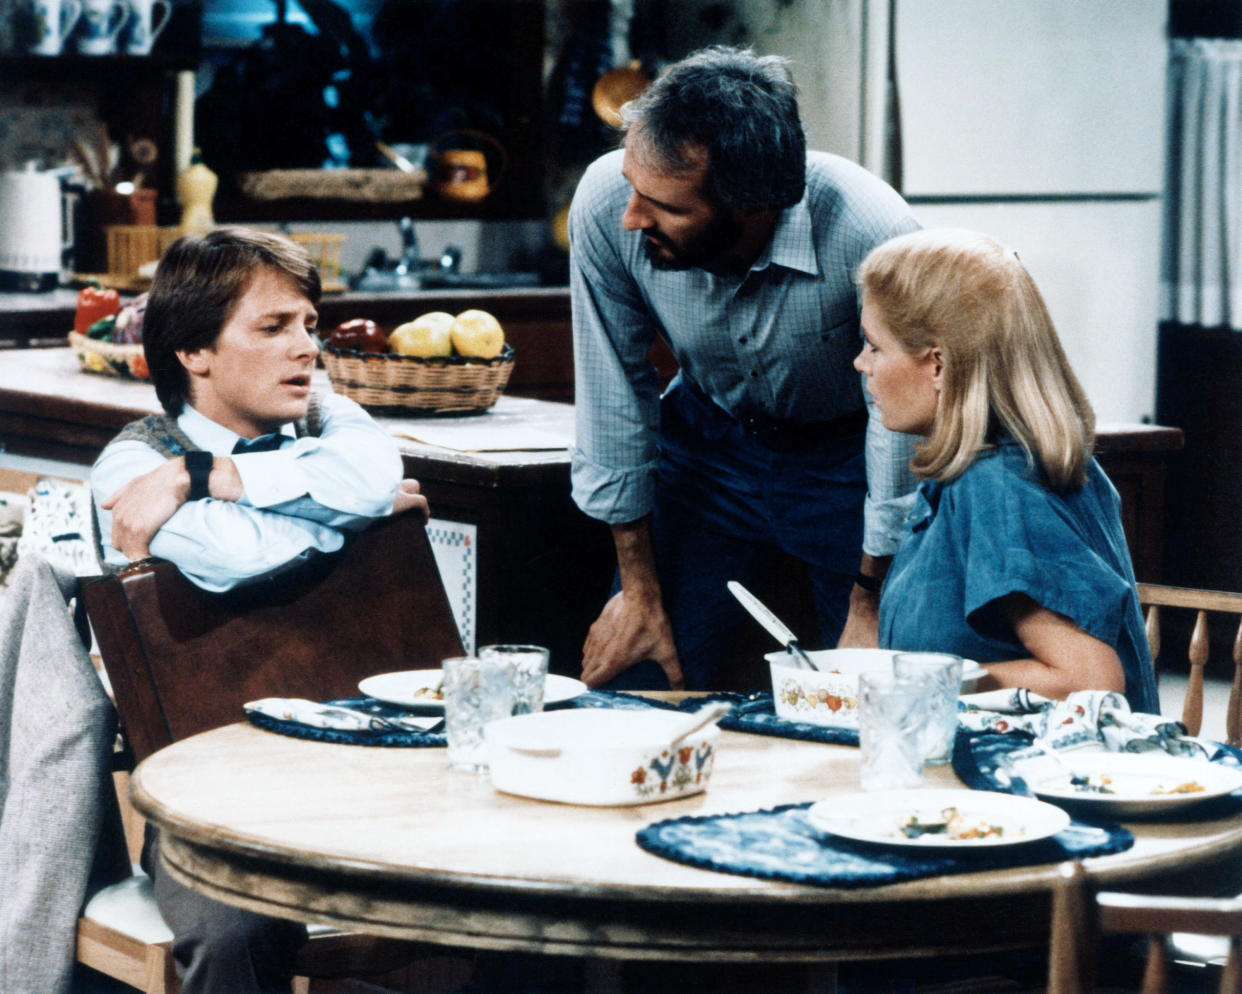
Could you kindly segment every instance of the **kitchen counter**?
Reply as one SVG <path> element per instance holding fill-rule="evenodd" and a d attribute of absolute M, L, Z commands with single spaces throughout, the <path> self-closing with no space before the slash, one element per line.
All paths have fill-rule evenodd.
<path fill-rule="evenodd" d="M 387 331 L 428 311 L 439 310 L 455 313 L 471 308 L 485 309 L 497 317 L 518 357 L 506 392 L 510 395 L 571 402 L 573 395 L 573 369 L 569 295 L 567 287 L 551 288 L 517 288 L 505 290 L 432 290 L 360 294 L 351 292 L 324 295 L 319 306 L 321 328 L 330 329 L 345 320 L 357 317 L 371 318 Z M 0 348 L 64 346 L 76 306 L 76 290 L 64 288 L 41 294 L 0 293 Z"/>

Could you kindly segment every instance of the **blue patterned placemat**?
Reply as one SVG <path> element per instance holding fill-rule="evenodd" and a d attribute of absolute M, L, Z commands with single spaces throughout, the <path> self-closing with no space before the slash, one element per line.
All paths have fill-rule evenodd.
<path fill-rule="evenodd" d="M 1027 736 L 991 732 L 969 733 L 959 732 L 955 745 L 952 765 L 959 778 L 972 789 L 1012 792 L 994 776 L 1001 756 L 1009 752 L 1028 747 L 1031 742 Z M 1199 820 L 1226 816 L 1242 812 L 1242 789 L 1227 796 L 1206 800 L 1184 809 L 1158 813 L 1161 821 Z M 1242 767 L 1242 750 L 1222 743 L 1213 743 L 1217 750 L 1210 761 L 1236 767 Z"/>
<path fill-rule="evenodd" d="M 684 700 L 678 704 L 619 691 L 590 690 L 576 698 L 549 706 L 549 710 L 560 708 L 657 709 L 694 712 L 709 702 L 724 700 L 735 704 L 735 710 L 720 721 L 721 729 L 810 741 L 858 746 L 857 730 L 831 728 L 780 719 L 775 716 L 771 694 L 766 692 L 748 695 L 737 693 L 719 693 Z M 415 747 L 444 746 L 446 742 L 443 732 L 433 733 L 405 731 L 322 729 L 251 712 L 246 715 L 255 726 L 281 734 L 318 741 L 375 746 Z M 384 717 L 396 717 L 410 713 L 406 708 L 363 696 L 337 699 L 324 703 L 348 707 Z"/>
<path fill-rule="evenodd" d="M 836 837 L 815 828 L 806 816 L 810 802 L 745 813 L 682 817 L 659 822 L 637 832 L 638 846 L 660 857 L 704 869 L 765 879 L 828 887 L 857 888 L 894 883 L 927 877 L 1056 862 L 1122 852 L 1133 846 L 1133 834 L 1120 826 L 1073 821 L 1067 829 L 1048 839 L 1010 846 L 948 852 L 864 844 Z"/>
<path fill-rule="evenodd" d="M 278 719 L 255 712 L 247 712 L 247 717 L 256 727 L 297 738 L 340 744 L 398 747 L 443 747 L 447 745 L 444 732 L 429 732 L 378 730 L 345 730 L 317 728 L 297 722 Z M 408 709 L 363 696 L 335 699 L 324 703 L 349 708 L 388 718 L 399 717 L 410 713 Z"/>

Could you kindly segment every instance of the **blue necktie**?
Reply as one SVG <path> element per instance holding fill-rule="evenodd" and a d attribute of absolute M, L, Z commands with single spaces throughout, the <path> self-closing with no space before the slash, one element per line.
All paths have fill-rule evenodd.
<path fill-rule="evenodd" d="M 237 441 L 232 451 L 233 454 L 238 454 L 273 451 L 278 449 L 283 445 L 284 437 L 281 433 L 273 433 L 259 436 L 253 439 L 246 439 L 242 438 Z"/>

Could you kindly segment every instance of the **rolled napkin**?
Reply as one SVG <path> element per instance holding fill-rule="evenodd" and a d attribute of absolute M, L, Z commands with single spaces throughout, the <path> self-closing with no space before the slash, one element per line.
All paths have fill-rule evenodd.
<path fill-rule="evenodd" d="M 1134 752 L 1158 750 L 1175 755 L 1200 755 L 1214 751 L 1189 735 L 1183 722 L 1158 715 L 1132 712 L 1125 698 L 1117 692 L 1083 691 L 1072 693 L 1063 701 L 1051 700 L 1023 689 L 1008 689 L 962 696 L 964 708 L 959 716 L 960 723 L 972 732 L 986 731 L 1030 736 L 1036 745 L 1032 752 L 1047 750 L 1100 749 Z"/>
<path fill-rule="evenodd" d="M 435 726 L 442 724 L 442 719 L 436 716 L 384 716 L 333 704 L 326 704 L 297 698 L 266 698 L 243 704 L 246 713 L 258 713 L 278 720 L 292 722 L 314 728 L 351 732 L 429 731 Z"/>

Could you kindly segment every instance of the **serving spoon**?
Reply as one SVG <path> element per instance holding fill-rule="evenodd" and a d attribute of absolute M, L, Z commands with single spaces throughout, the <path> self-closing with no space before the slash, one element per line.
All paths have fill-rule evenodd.
<path fill-rule="evenodd" d="M 686 716 L 686 720 L 676 726 L 671 737 L 667 741 L 667 748 L 673 748 L 680 742 L 700 729 L 722 718 L 733 709 L 733 704 L 726 701 L 717 701 L 706 705 L 695 712 Z M 562 755 L 564 749 L 559 746 L 530 745 L 519 743 L 507 743 L 506 747 L 513 751 L 528 755 L 552 758 Z"/>

